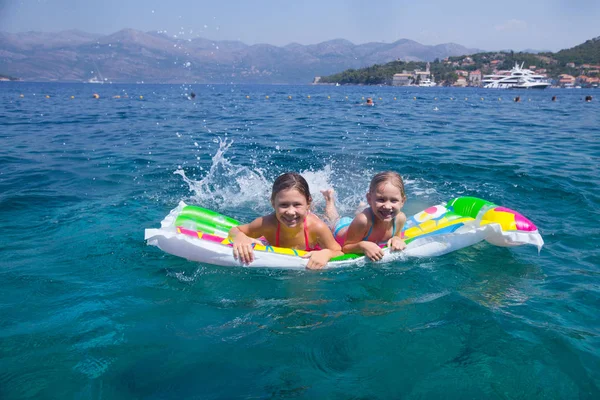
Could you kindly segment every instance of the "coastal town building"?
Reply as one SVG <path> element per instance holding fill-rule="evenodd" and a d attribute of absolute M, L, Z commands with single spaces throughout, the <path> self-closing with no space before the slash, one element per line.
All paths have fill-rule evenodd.
<path fill-rule="evenodd" d="M 430 71 L 421 71 L 415 70 L 414 73 L 414 75 L 416 82 L 420 82 L 426 79 L 430 79 L 431 74 Z"/>
<path fill-rule="evenodd" d="M 454 84 L 453 86 L 458 87 L 466 87 L 467 85 L 467 80 L 464 76 L 460 76 Z"/>
<path fill-rule="evenodd" d="M 476 70 L 471 72 L 470 72 L 468 77 L 470 86 L 479 86 L 481 85 L 481 81 L 482 75 L 480 70 Z"/>
<path fill-rule="evenodd" d="M 600 84 L 600 78 L 598 77 L 591 77 L 583 75 L 578 78 L 583 84 L 592 85 L 596 85 Z"/>
<path fill-rule="evenodd" d="M 413 77 L 413 75 L 409 73 L 398 73 L 393 75 L 392 85 L 395 86 L 405 86 L 409 85 Z"/>
<path fill-rule="evenodd" d="M 561 74 L 559 77 L 559 85 L 565 87 L 573 87 L 575 83 L 576 78 L 573 76 L 566 74 Z"/>
<path fill-rule="evenodd" d="M 435 86 L 435 82 L 433 81 L 433 77 L 430 71 L 430 64 L 429 61 L 426 65 L 426 70 L 422 71 L 417 69 L 411 72 L 405 70 L 401 73 L 397 73 L 393 75 L 392 82 L 392 86 L 406 86 L 410 85 L 429 86 Z"/>
<path fill-rule="evenodd" d="M 467 56 L 462 61 L 461 65 L 464 66 L 468 66 L 473 65 L 475 64 L 472 58 Z"/>

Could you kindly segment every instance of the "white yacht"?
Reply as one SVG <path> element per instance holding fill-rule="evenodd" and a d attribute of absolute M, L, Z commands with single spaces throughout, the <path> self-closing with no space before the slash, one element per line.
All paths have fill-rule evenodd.
<path fill-rule="evenodd" d="M 503 71 L 497 74 L 489 75 L 484 75 L 482 82 L 484 88 L 503 89 L 513 88 L 522 89 L 544 89 L 550 86 L 545 75 L 536 74 L 531 70 L 523 68 L 523 62 L 520 67 L 516 62 L 515 65 L 510 71 Z"/>
<path fill-rule="evenodd" d="M 428 78 L 424 78 L 426 79 L 421 80 L 418 86 L 421 87 L 432 87 L 436 86 L 436 82 L 435 82 Z"/>

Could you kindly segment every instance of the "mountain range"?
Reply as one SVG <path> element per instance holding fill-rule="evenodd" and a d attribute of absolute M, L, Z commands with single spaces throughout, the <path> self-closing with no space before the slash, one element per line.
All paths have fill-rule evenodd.
<path fill-rule="evenodd" d="M 357 68 L 396 60 L 413 61 L 431 61 L 438 58 L 476 53 L 482 51 L 451 43 L 429 46 L 407 39 L 402 39 L 392 43 L 373 42 L 357 45 L 347 40 L 337 39 L 311 45 L 291 44 L 281 47 L 265 44 L 247 45 L 240 41 L 217 41 L 200 38 L 184 39 L 173 37 L 160 32 L 143 32 L 131 29 L 125 29 L 109 35 L 100 35 L 74 30 L 52 33 L 35 32 L 17 33 L 0 32 L 0 73 L 15 76 L 27 81 L 51 81 L 80 82 L 92 79 L 114 82 L 179 83 L 310 83 L 315 76 L 326 75 L 350 68 Z"/>

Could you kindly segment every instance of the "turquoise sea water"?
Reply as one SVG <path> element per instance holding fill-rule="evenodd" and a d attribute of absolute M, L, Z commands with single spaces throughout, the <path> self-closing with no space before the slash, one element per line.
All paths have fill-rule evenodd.
<path fill-rule="evenodd" d="M 433 88 L 421 89 L 366 87 L 101 85 L 1 83 L 0 94 L 0 398 L 166 399 L 271 398 L 395 398 L 600 399 L 600 184 L 600 92 L 580 90 L 525 92 Z M 342 210 L 349 214 L 363 197 L 372 173 L 386 169 L 398 170 L 407 180 L 407 215 L 460 195 L 473 195 L 519 211 L 537 224 L 547 244 L 539 255 L 534 247 L 506 249 L 484 243 L 441 257 L 337 270 L 298 272 L 219 267 L 194 263 L 165 254 L 143 242 L 144 228 L 158 227 L 160 221 L 180 200 L 208 207 L 245 221 L 268 211 L 271 180 L 284 171 L 301 171 L 308 179 L 319 211 L 324 206 L 318 191 L 332 185 L 337 190 Z M 376 107 L 360 106 L 362 96 L 373 96 Z M 193 101 L 184 97 L 192 88 L 197 95 Z M 595 96 L 590 104 L 582 100 L 587 93 Z"/>

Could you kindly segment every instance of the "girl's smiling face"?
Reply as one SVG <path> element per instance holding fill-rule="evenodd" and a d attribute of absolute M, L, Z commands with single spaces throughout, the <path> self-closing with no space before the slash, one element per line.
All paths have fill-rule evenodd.
<path fill-rule="evenodd" d="M 278 221 L 287 227 L 292 228 L 301 225 L 308 214 L 310 205 L 304 195 L 294 188 L 283 190 L 276 195 L 272 202 L 276 217 Z"/>
<path fill-rule="evenodd" d="M 404 204 L 404 200 L 400 189 L 394 185 L 388 182 L 383 182 L 377 187 L 375 191 L 367 194 L 367 201 L 377 218 L 386 221 L 392 221 L 397 216 Z"/>

